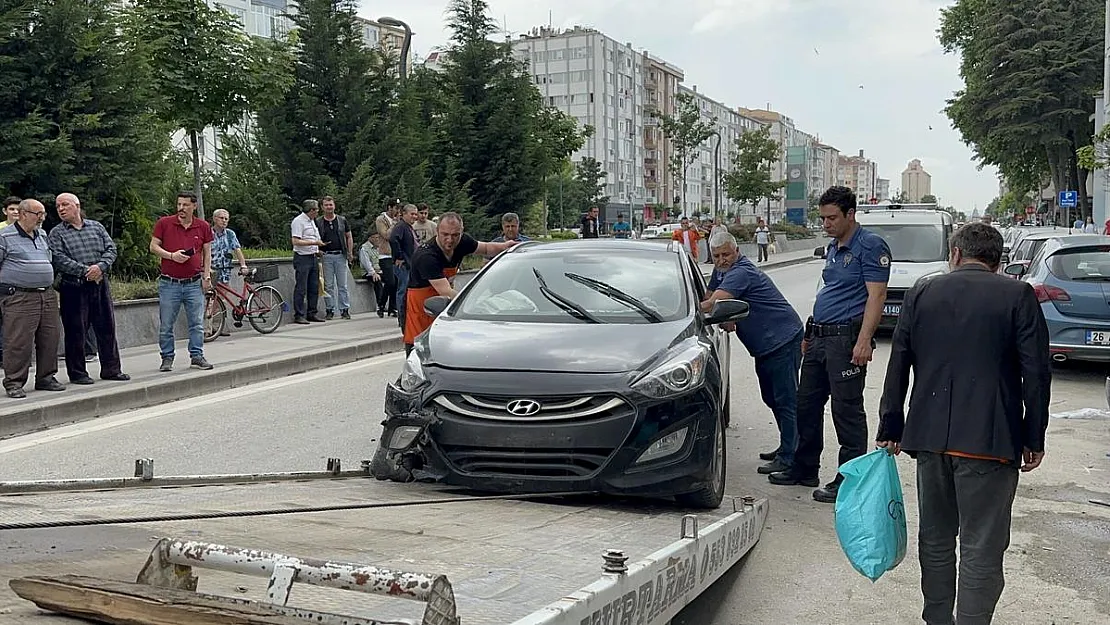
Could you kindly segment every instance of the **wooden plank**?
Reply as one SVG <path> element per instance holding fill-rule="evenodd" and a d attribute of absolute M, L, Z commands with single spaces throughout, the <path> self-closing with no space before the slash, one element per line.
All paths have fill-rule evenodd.
<path fill-rule="evenodd" d="M 9 585 L 18 596 L 34 603 L 42 609 L 111 625 L 304 625 L 309 621 L 284 614 L 273 608 L 256 602 L 239 599 L 82 576 L 67 575 L 55 577 L 27 577 L 10 580 Z"/>

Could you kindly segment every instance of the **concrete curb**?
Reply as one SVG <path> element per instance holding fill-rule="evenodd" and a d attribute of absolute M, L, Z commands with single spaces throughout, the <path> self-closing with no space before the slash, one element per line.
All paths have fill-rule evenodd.
<path fill-rule="evenodd" d="M 399 335 L 351 342 L 315 354 L 285 356 L 274 359 L 260 359 L 185 376 L 176 376 L 163 382 L 143 385 L 122 384 L 108 393 L 70 399 L 58 399 L 3 415 L 0 419 L 0 440 L 60 426 L 89 420 L 110 414 L 153 406 L 241 387 L 256 383 L 363 360 L 402 350 L 404 345 Z"/>

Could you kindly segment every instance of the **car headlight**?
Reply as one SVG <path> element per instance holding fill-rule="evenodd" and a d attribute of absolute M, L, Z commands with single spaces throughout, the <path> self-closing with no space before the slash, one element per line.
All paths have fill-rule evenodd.
<path fill-rule="evenodd" d="M 424 385 L 429 383 L 425 375 L 417 352 L 413 351 L 406 360 L 401 373 L 400 380 L 400 385 L 401 389 L 407 392 L 414 392 Z"/>
<path fill-rule="evenodd" d="M 703 382 L 708 358 L 708 351 L 703 345 L 696 344 L 682 351 L 660 366 L 644 375 L 631 385 L 632 389 L 648 397 L 660 399 L 680 394 L 697 387 Z"/>

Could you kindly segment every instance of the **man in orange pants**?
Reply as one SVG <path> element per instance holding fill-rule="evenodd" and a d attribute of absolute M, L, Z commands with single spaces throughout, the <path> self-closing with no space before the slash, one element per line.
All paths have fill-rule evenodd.
<path fill-rule="evenodd" d="M 411 352 L 416 337 L 429 328 L 435 319 L 424 311 L 424 303 L 428 298 L 440 295 L 452 298 L 457 294 L 450 281 L 455 276 L 462 261 L 467 255 L 476 254 L 489 257 L 516 245 L 519 241 L 507 241 L 499 243 L 480 242 L 463 232 L 463 220 L 457 212 L 447 212 L 440 216 L 436 236 L 419 247 L 411 259 L 409 286 L 406 295 L 406 317 L 403 336 L 407 355 Z"/>

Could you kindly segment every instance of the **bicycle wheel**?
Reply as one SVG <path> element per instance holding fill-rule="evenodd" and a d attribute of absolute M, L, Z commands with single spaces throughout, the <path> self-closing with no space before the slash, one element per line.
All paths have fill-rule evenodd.
<path fill-rule="evenodd" d="M 248 299 L 246 306 L 246 315 L 251 326 L 260 333 L 267 334 L 274 332 L 280 324 L 284 310 L 284 301 L 280 293 L 272 286 L 265 285 L 255 289 Z"/>
<path fill-rule="evenodd" d="M 204 324 L 204 342 L 211 342 L 217 339 L 223 331 L 226 323 L 227 309 L 225 302 L 214 292 L 210 292 L 206 294 Z"/>

